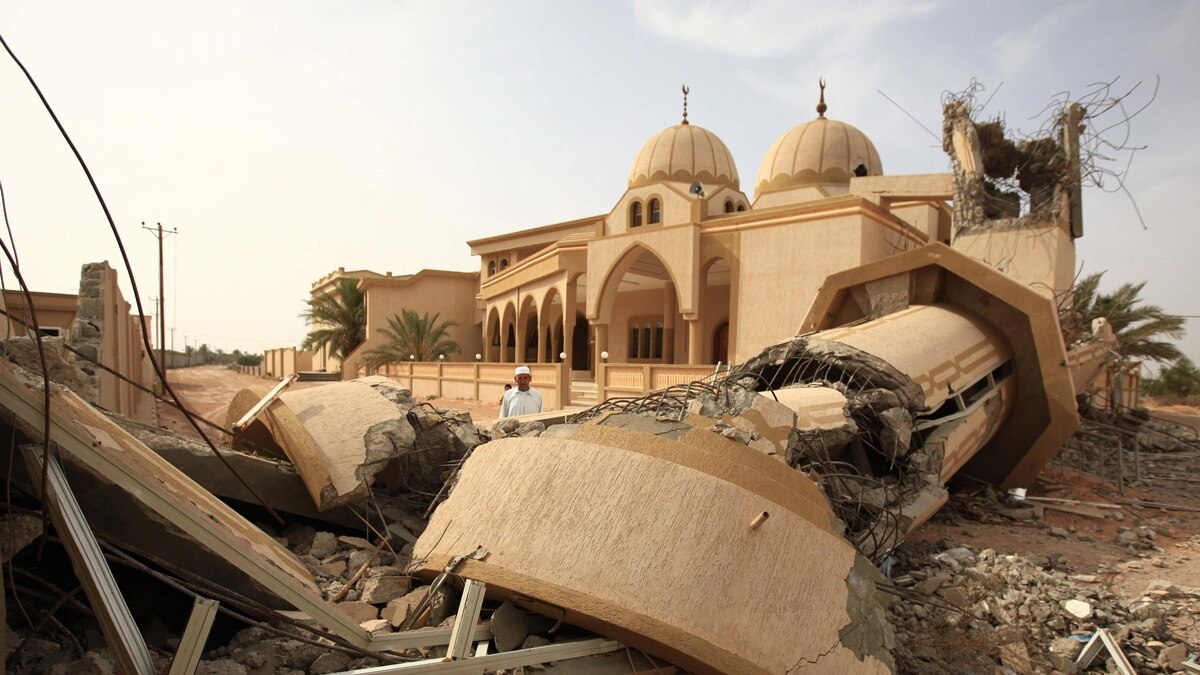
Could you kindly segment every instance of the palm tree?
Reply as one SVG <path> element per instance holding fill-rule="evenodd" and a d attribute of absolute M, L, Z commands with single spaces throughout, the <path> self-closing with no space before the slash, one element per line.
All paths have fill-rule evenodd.
<path fill-rule="evenodd" d="M 459 344 L 450 339 L 448 329 L 459 325 L 452 321 L 438 323 L 439 313 L 419 315 L 413 310 L 403 309 L 399 315 L 394 315 L 386 320 L 389 326 L 376 330 L 387 338 L 388 342 L 380 346 L 367 351 L 364 355 L 364 364 L 372 370 L 389 363 L 397 363 L 410 360 L 429 361 L 460 352 Z"/>
<path fill-rule="evenodd" d="M 1125 358 L 1169 362 L 1179 359 L 1182 355 L 1177 346 L 1160 338 L 1181 339 L 1184 333 L 1184 318 L 1166 313 L 1159 305 L 1145 304 L 1139 296 L 1146 283 L 1125 283 L 1112 292 L 1107 294 L 1099 293 L 1098 287 L 1104 271 L 1082 278 L 1074 288 L 1074 301 L 1075 309 L 1088 327 L 1095 318 L 1107 318 L 1117 338 L 1117 351 Z"/>
<path fill-rule="evenodd" d="M 1200 371 L 1191 360 L 1185 356 L 1180 358 L 1171 365 L 1162 368 L 1159 373 L 1159 377 L 1155 379 L 1146 378 L 1143 382 L 1143 393 L 1153 396 L 1168 396 L 1186 398 L 1200 395 Z"/>
<path fill-rule="evenodd" d="M 301 314 L 313 328 L 303 340 L 302 350 L 313 351 L 328 347 L 333 356 L 343 361 L 365 340 L 365 315 L 364 296 L 358 287 L 359 278 L 343 277 L 338 280 L 334 293 L 321 292 L 318 297 L 307 301 L 309 308 Z"/>

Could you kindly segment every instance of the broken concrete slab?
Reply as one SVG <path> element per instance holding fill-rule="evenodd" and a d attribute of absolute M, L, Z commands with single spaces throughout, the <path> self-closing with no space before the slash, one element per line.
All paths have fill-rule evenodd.
<path fill-rule="evenodd" d="M 370 644 L 370 636 L 322 600 L 312 575 L 296 557 L 276 541 L 176 469 L 89 404 L 62 386 L 51 384 L 51 438 L 63 454 L 85 472 L 111 484 L 134 499 L 152 517 L 145 520 L 158 525 L 141 528 L 163 539 L 174 531 L 190 544 L 176 547 L 176 563 L 187 568 L 207 549 L 266 590 L 310 615 L 341 636 L 364 647 Z M 14 413 L 27 437 L 37 440 L 45 418 L 40 378 L 9 364 L 0 361 L 0 406 Z M 161 554 L 171 554 L 170 545 Z"/>
<path fill-rule="evenodd" d="M 224 498 L 254 504 L 257 500 L 207 445 L 166 429 L 152 426 L 110 413 L 109 418 L 210 492 Z M 225 447 L 222 451 L 225 459 L 233 468 L 275 510 L 353 528 L 361 527 L 361 521 L 347 508 L 336 508 L 318 511 L 313 503 L 303 480 L 291 464 L 281 460 L 231 449 Z"/>
<path fill-rule="evenodd" d="M 404 409 L 385 396 L 373 383 L 378 377 L 363 381 L 338 382 L 312 388 L 283 392 L 245 430 L 246 435 L 261 438 L 265 431 L 273 442 L 284 451 L 304 480 L 314 504 L 321 511 L 362 499 L 382 466 L 412 444 L 397 449 L 386 430 L 375 429 L 368 440 L 369 432 L 379 424 L 386 423 L 392 435 L 400 434 L 407 425 Z M 247 411 L 241 409 L 253 400 L 252 406 L 262 398 L 258 391 L 244 390 L 236 396 L 229 409 L 226 419 L 240 419 Z"/>

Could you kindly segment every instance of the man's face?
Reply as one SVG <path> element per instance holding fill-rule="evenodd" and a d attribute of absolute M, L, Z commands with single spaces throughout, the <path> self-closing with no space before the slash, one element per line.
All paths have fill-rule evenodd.
<path fill-rule="evenodd" d="M 531 375 L 523 374 L 514 376 L 515 381 L 519 390 L 522 391 L 527 391 L 529 388 L 531 380 Z"/>

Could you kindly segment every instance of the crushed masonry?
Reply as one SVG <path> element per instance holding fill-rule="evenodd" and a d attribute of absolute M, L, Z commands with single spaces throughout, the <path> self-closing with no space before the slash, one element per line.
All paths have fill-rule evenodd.
<path fill-rule="evenodd" d="M 231 400 L 224 419 L 231 447 L 218 451 L 153 425 L 140 395 L 96 365 L 105 344 L 105 301 L 119 292 L 106 262 L 85 266 L 69 340 L 46 339 L 51 406 L 46 415 L 36 344 L 21 336 L 4 341 L 0 380 L 10 496 L 0 520 L 0 556 L 8 565 L 5 618 L 24 622 L 0 633 L 8 672 L 333 673 L 346 672 L 753 673 L 1079 672 L 1106 658 L 1119 673 L 1189 670 L 1200 589 L 1136 573 L 1183 570 L 1200 552 L 1200 537 L 1184 541 L 1166 515 L 1200 512 L 1192 503 L 1124 496 L 1127 474 L 1142 482 L 1143 466 L 1200 456 L 1197 432 L 1115 409 L 1125 368 L 1110 358 L 1116 337 L 1105 319 L 1084 327 L 1050 283 L 996 263 L 994 249 L 1047 233 L 1068 244 L 1082 233 L 1078 156 L 1082 108 L 1067 104 L 1050 135 L 1017 143 L 1007 138 L 1002 122 L 976 122 L 967 99 L 951 97 L 945 104 L 943 134 L 953 173 L 918 178 L 893 197 L 953 192 L 950 234 L 824 278 L 798 333 L 711 377 L 633 398 L 605 400 L 559 424 L 513 418 L 478 427 L 468 414 L 416 401 L 410 390 L 381 375 L 306 387 L 246 388 Z M 1037 531 L 1057 548 L 1101 541 L 1122 562 L 1078 570 L 1064 554 L 1015 554 L 934 534 L 957 522 Z M 1041 486 L 1055 459 L 1117 476 L 1111 501 L 1006 494 L 1000 490 Z M 1161 486 L 1179 478 L 1146 468 L 1143 485 Z M 1118 574 L 1139 582 L 1132 592 L 1109 584 Z M 1073 250 L 1046 267 L 1073 271 Z M 863 175 L 860 186 L 883 185 L 888 177 Z"/>

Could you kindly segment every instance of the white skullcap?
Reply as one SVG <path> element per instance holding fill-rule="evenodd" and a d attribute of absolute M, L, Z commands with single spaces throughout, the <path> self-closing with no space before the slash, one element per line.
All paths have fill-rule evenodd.
<path fill-rule="evenodd" d="M 517 366 L 514 374 L 515 376 L 524 375 L 531 375 L 530 367 L 525 366 Z"/>

